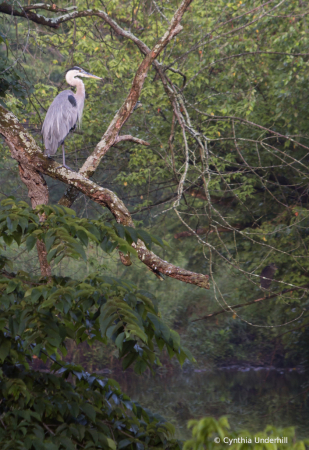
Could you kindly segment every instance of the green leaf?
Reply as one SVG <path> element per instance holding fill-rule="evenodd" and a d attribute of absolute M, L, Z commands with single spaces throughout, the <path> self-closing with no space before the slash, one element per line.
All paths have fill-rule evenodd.
<path fill-rule="evenodd" d="M 165 246 L 164 243 L 160 237 L 155 236 L 151 234 L 150 237 L 151 235 L 151 240 L 156 244 L 162 247 L 163 248 Z"/>
<path fill-rule="evenodd" d="M 115 341 L 115 344 L 121 351 L 122 347 L 123 341 L 125 337 L 125 333 L 123 332 L 121 332 L 117 337 Z"/>
<path fill-rule="evenodd" d="M 56 236 L 54 235 L 49 235 L 47 238 L 47 235 L 45 239 L 46 251 L 49 252 L 56 238 Z"/>
<path fill-rule="evenodd" d="M 118 449 L 121 450 L 122 448 L 126 448 L 128 446 L 132 444 L 132 441 L 128 439 L 124 439 L 119 442 L 118 443 Z"/>
<path fill-rule="evenodd" d="M 128 353 L 124 358 L 122 362 L 122 366 L 123 370 L 126 370 L 138 357 L 138 353 L 134 352 L 132 353 Z"/>
<path fill-rule="evenodd" d="M 88 238 L 87 234 L 84 230 L 80 229 L 77 230 L 77 235 L 84 246 L 88 246 Z"/>
<path fill-rule="evenodd" d="M 65 254 L 63 253 L 61 253 L 55 258 L 54 263 L 56 266 L 65 256 Z"/>
<path fill-rule="evenodd" d="M 19 283 L 13 280 L 9 280 L 11 281 L 9 282 L 7 287 L 6 292 L 8 294 L 14 291 L 18 285 Z"/>
<path fill-rule="evenodd" d="M 49 252 L 47 256 L 47 260 L 49 264 L 53 258 L 56 254 L 58 250 L 58 247 L 55 248 L 50 251 Z"/>
<path fill-rule="evenodd" d="M 8 236 L 5 232 L 4 234 L 3 232 L 2 237 L 6 245 L 7 244 L 9 246 L 11 245 L 13 241 L 13 237 L 12 236 Z"/>
<path fill-rule="evenodd" d="M 137 243 L 138 238 L 138 234 L 136 229 L 132 227 L 127 227 L 129 226 L 125 227 L 125 234 L 127 239 L 130 244 L 133 242 Z"/>
<path fill-rule="evenodd" d="M 113 225 L 115 226 L 114 227 L 119 237 L 123 239 L 125 238 L 125 229 L 123 225 L 117 223 Z"/>
<path fill-rule="evenodd" d="M 31 251 L 36 243 L 37 239 L 34 235 L 30 235 L 26 240 L 26 246 L 28 251 Z"/>
<path fill-rule="evenodd" d="M 106 330 L 115 319 L 115 315 L 110 315 L 106 317 L 103 311 L 100 316 L 99 321 L 101 334 L 103 337 L 106 333 Z"/>
<path fill-rule="evenodd" d="M 145 244 L 148 249 L 151 249 L 152 241 L 151 237 L 148 233 L 143 230 L 138 230 L 138 236 Z"/>
<path fill-rule="evenodd" d="M 94 408 L 88 403 L 84 403 L 81 407 L 81 409 L 92 422 L 95 422 L 96 417 L 96 413 Z"/>
<path fill-rule="evenodd" d="M 11 347 L 11 344 L 10 339 L 7 339 L 3 338 L 0 344 L 0 360 L 3 362 L 8 355 L 10 351 Z"/>
<path fill-rule="evenodd" d="M 35 288 L 35 289 L 32 290 L 31 295 L 31 303 L 33 304 L 37 302 L 42 294 L 41 290 Z"/>
<path fill-rule="evenodd" d="M 135 373 L 140 375 L 140 374 L 144 373 L 144 372 L 147 368 L 148 367 L 147 363 L 143 360 L 138 360 L 134 366 L 134 371 Z"/>

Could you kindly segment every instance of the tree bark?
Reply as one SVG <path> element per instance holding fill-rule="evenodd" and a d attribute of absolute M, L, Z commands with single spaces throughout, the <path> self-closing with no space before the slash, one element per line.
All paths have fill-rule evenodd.
<path fill-rule="evenodd" d="M 19 162 L 19 172 L 21 180 L 28 188 L 28 197 L 30 198 L 32 207 L 34 209 L 39 205 L 48 204 L 49 198 L 49 193 L 47 184 L 41 173 L 37 171 L 33 166 L 25 165 Z M 39 240 L 37 240 L 36 244 L 40 266 L 41 276 L 51 278 L 51 267 L 47 260 L 47 253 L 45 243 Z M 15 159 L 13 155 L 16 151 L 14 146 L 11 142 L 7 141 L 13 157 Z M 44 222 L 45 218 L 42 215 L 39 220 Z"/>

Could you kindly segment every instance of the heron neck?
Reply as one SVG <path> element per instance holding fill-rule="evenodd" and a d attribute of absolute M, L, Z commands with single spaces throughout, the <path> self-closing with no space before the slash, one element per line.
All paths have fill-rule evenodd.
<path fill-rule="evenodd" d="M 84 99 L 85 97 L 85 88 L 84 84 L 81 79 L 77 77 L 75 78 L 73 74 L 69 71 L 66 76 L 66 80 L 68 84 L 72 86 L 76 86 L 76 94 L 77 99 Z"/>
<path fill-rule="evenodd" d="M 75 98 L 77 102 L 78 112 L 78 127 L 81 128 L 82 117 L 84 105 L 85 97 L 85 87 L 83 82 L 79 78 L 75 78 L 74 80 L 76 88 L 76 91 Z"/>
<path fill-rule="evenodd" d="M 74 84 L 76 87 L 76 97 L 79 99 L 83 99 L 84 101 L 85 95 L 85 87 L 83 82 L 79 78 L 75 78 L 74 81 L 75 82 Z"/>

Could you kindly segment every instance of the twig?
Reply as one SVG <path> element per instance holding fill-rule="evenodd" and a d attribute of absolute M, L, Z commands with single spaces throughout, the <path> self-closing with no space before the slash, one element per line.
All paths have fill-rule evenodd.
<path fill-rule="evenodd" d="M 51 435 L 55 436 L 55 434 L 43 421 L 42 423 L 44 427 Z"/>

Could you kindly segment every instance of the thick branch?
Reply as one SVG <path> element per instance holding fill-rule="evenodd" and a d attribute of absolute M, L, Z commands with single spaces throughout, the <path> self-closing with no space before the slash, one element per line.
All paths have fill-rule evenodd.
<path fill-rule="evenodd" d="M 0 132 L 5 138 L 10 145 L 12 157 L 18 161 L 23 167 L 30 168 L 50 176 L 71 186 L 78 190 L 97 203 L 105 207 L 109 208 L 118 223 L 128 226 L 135 226 L 129 212 L 122 201 L 116 196 L 114 192 L 99 186 L 81 174 L 73 172 L 61 166 L 43 155 L 41 150 L 32 137 L 21 125 L 13 114 L 7 111 L 0 105 Z M 154 272 L 160 272 L 169 277 L 204 288 L 209 289 L 208 275 L 195 273 L 178 267 L 163 260 L 146 248 L 143 242 L 139 240 L 137 244 L 132 244 L 137 251 L 139 259 Z"/>
<path fill-rule="evenodd" d="M 43 9 L 55 12 L 66 12 L 69 10 L 61 9 L 57 8 L 55 4 L 51 6 L 42 4 L 34 5 L 30 5 L 23 8 L 19 9 L 14 8 L 13 4 L 6 3 L 5 1 L 0 4 L 0 13 L 29 19 L 30 20 L 35 23 L 53 28 L 58 28 L 62 22 L 65 17 L 71 14 L 67 14 L 64 16 L 56 18 L 48 18 L 33 12 L 31 10 L 39 9 Z"/>

